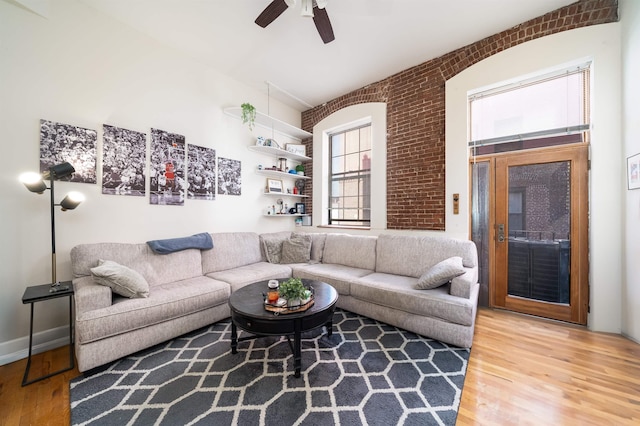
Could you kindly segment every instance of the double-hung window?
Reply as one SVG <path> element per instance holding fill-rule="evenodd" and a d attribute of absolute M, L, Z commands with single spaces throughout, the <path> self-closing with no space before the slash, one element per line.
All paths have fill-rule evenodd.
<path fill-rule="evenodd" d="M 328 223 L 332 225 L 369 227 L 371 215 L 371 124 L 329 134 L 330 157 L 329 184 L 329 218 Z"/>

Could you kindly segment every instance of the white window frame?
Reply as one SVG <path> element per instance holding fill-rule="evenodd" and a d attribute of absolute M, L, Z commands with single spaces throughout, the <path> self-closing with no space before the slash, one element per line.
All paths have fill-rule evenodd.
<path fill-rule="evenodd" d="M 370 123 L 371 127 L 372 158 L 371 171 L 371 218 L 370 227 L 331 226 L 337 228 L 375 229 L 382 230 L 386 229 L 387 221 L 387 208 L 386 204 L 387 196 L 386 164 L 387 160 L 386 149 L 387 142 L 386 103 L 363 103 L 344 108 L 333 113 L 322 120 L 313 127 L 313 215 L 312 219 L 314 226 L 328 227 L 329 191 L 329 134 Z"/>
<path fill-rule="evenodd" d="M 346 164 L 344 165 L 345 169 L 341 172 L 336 172 L 333 168 L 332 162 L 329 163 L 330 170 L 329 191 L 330 200 L 337 198 L 345 199 L 355 197 L 344 193 L 334 195 L 332 186 L 334 182 L 349 181 L 357 181 L 358 185 L 358 208 L 349 207 L 349 210 L 357 210 L 359 219 L 351 219 L 347 218 L 337 219 L 332 219 L 334 210 L 342 211 L 343 216 L 347 207 L 332 207 L 331 200 L 329 203 L 328 220 L 331 225 L 361 227 L 370 228 L 370 216 L 370 208 L 365 206 L 371 206 L 370 200 L 371 188 L 368 188 L 369 192 L 368 194 L 359 191 L 366 191 L 365 185 L 368 180 L 370 187 L 371 169 L 362 169 L 363 165 L 362 158 L 358 170 L 346 170 Z M 363 153 L 362 146 L 362 135 L 361 130 L 366 128 L 370 132 L 371 127 L 370 122 L 360 126 L 347 129 L 329 134 L 330 155 L 332 160 L 336 158 L 336 154 L 333 150 L 333 138 L 341 134 L 344 139 L 343 146 L 347 147 L 347 133 L 354 132 L 359 132 L 358 152 L 359 156 Z M 369 157 L 371 154 L 371 139 L 369 134 L 369 147 L 366 151 Z M 345 151 L 338 155 L 345 160 L 348 154 Z"/>

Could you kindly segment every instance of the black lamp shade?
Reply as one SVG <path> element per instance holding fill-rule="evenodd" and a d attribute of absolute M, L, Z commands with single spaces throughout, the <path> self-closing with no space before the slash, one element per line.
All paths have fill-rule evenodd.
<path fill-rule="evenodd" d="M 84 199 L 84 195 L 78 192 L 72 191 L 67 194 L 61 202 L 60 205 L 63 211 L 75 209 Z"/>
<path fill-rule="evenodd" d="M 49 170 L 52 175 L 54 179 L 58 179 L 66 177 L 74 173 L 75 169 L 69 162 L 64 162 L 50 167 Z"/>
<path fill-rule="evenodd" d="M 21 175 L 20 180 L 25 186 L 29 191 L 41 194 L 47 189 L 47 187 L 40 174 L 33 172 L 29 172 Z"/>

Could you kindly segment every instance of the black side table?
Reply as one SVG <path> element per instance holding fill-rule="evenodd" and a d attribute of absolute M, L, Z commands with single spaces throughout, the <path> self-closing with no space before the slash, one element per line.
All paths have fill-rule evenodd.
<path fill-rule="evenodd" d="M 73 286 L 71 281 L 59 283 L 61 287 L 67 286 L 69 289 L 63 289 L 51 292 L 52 284 L 47 284 L 27 287 L 22 298 L 22 304 L 31 304 L 30 311 L 30 328 L 29 343 L 28 360 L 22 382 L 22 387 L 72 369 L 75 367 L 73 349 L 73 333 L 72 298 L 74 294 Z M 69 346 L 70 366 L 38 378 L 28 380 L 28 377 L 31 364 L 33 336 L 34 303 L 61 297 L 69 297 Z"/>

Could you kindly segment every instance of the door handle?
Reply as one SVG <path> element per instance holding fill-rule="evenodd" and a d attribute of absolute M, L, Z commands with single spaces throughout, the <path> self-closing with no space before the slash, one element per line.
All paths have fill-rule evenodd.
<path fill-rule="evenodd" d="M 505 228 L 504 224 L 498 224 L 497 227 L 497 241 L 501 243 L 505 241 Z"/>

